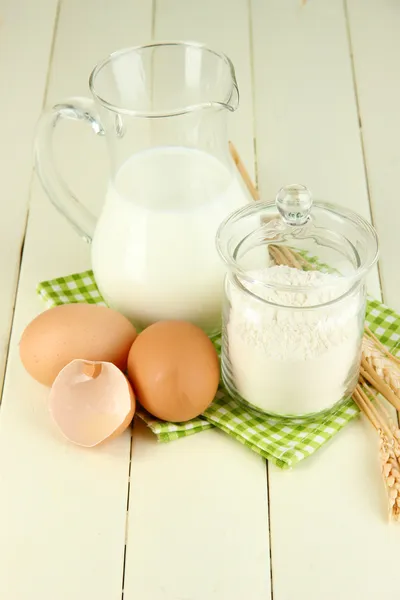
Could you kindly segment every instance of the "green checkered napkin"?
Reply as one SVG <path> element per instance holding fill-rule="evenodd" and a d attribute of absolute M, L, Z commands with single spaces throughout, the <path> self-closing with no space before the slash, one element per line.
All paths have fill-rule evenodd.
<path fill-rule="evenodd" d="M 136 414 L 147 424 L 160 441 L 165 442 L 188 436 L 216 426 L 259 454 L 282 468 L 292 468 L 296 463 L 312 454 L 337 433 L 358 414 L 358 409 L 352 400 L 348 400 L 328 413 L 315 417 L 311 420 L 291 419 L 282 419 L 264 416 L 240 404 L 229 396 L 221 385 L 214 401 L 202 416 L 184 423 L 170 423 L 158 420 L 140 408 Z M 40 283 L 36 289 L 48 307 L 68 303 L 82 302 L 105 305 L 94 280 L 92 270 L 81 273 L 58 278 Z M 388 349 L 396 354 L 400 339 L 400 315 L 374 299 L 368 299 L 366 323 Z M 220 339 L 213 339 L 216 349 L 220 354 Z"/>

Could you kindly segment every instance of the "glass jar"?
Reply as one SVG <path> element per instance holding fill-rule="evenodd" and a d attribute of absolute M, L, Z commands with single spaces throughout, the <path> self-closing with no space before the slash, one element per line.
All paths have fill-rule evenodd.
<path fill-rule="evenodd" d="M 257 202 L 233 213 L 222 222 L 217 234 L 217 248 L 227 267 L 223 313 L 222 348 L 222 379 L 229 393 L 242 402 L 263 413 L 288 417 L 307 417 L 328 410 L 352 394 L 358 379 L 366 300 L 366 275 L 378 258 L 378 242 L 375 230 L 368 222 L 354 212 L 323 203 L 314 204 L 307 188 L 300 185 L 290 185 L 280 190 L 274 203 Z"/>

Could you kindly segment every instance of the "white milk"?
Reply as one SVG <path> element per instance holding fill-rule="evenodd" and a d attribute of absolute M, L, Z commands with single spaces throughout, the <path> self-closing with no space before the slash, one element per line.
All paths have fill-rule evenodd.
<path fill-rule="evenodd" d="M 161 319 L 182 319 L 192 321 L 210 333 L 219 329 L 224 268 L 215 246 L 215 235 L 220 222 L 232 211 L 245 204 L 249 199 L 241 183 L 225 166 L 212 156 L 200 151 L 176 147 L 162 147 L 134 154 L 122 165 L 108 191 L 104 207 L 97 226 L 92 247 L 92 264 L 98 286 L 106 301 L 129 318 L 140 328 Z"/>

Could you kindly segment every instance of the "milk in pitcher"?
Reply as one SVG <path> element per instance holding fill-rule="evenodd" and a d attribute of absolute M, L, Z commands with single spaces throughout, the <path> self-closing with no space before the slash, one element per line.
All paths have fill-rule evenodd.
<path fill-rule="evenodd" d="M 215 235 L 221 221 L 232 211 L 247 203 L 248 197 L 241 182 L 227 167 L 214 157 L 200 150 L 180 147 L 160 147 L 132 154 L 120 168 L 109 186 L 105 203 L 93 240 L 92 261 L 98 287 L 107 303 L 127 316 L 140 329 L 158 320 L 167 319 L 181 319 L 193 322 L 210 334 L 220 330 L 222 290 L 224 270 L 215 247 Z"/>

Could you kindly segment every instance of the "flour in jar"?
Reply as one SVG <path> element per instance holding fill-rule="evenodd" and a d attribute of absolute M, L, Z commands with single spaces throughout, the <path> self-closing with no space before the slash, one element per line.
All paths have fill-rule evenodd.
<path fill-rule="evenodd" d="M 345 283 L 337 276 L 317 271 L 305 271 L 285 266 L 273 266 L 268 268 L 246 273 L 252 281 L 241 282 L 252 294 L 248 293 L 233 283 L 227 282 L 231 305 L 228 322 L 225 330 L 223 370 L 233 381 L 229 382 L 248 403 L 266 412 L 285 415 L 303 415 L 328 409 L 345 396 L 356 380 L 360 353 L 361 339 L 360 308 L 361 296 L 357 291 L 341 297 L 346 291 Z M 302 286 L 306 291 L 289 290 L 291 286 Z"/>

